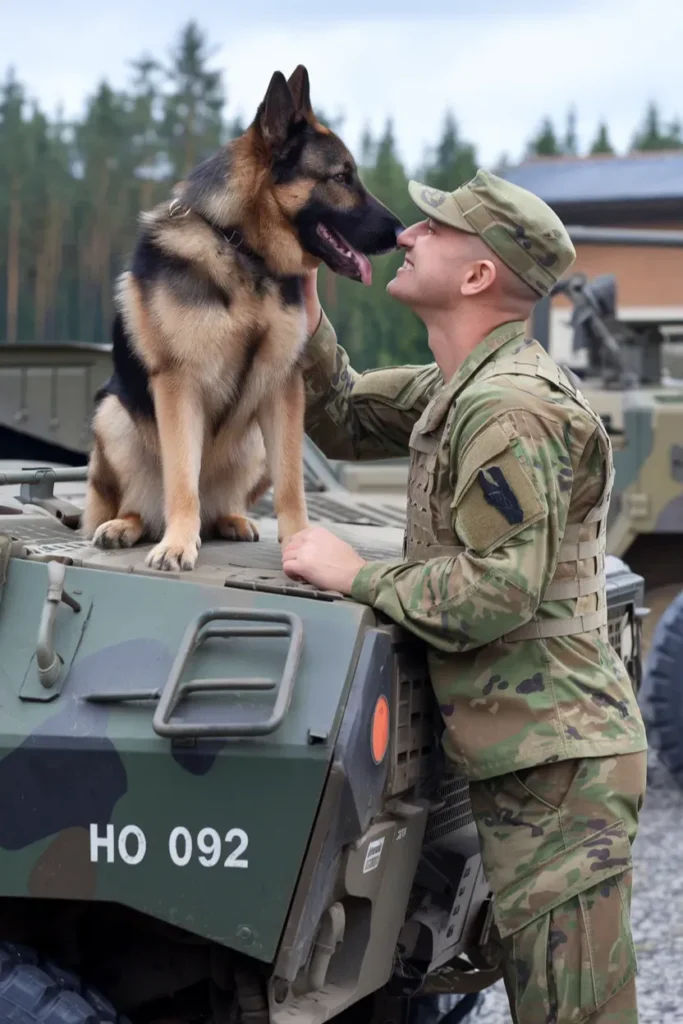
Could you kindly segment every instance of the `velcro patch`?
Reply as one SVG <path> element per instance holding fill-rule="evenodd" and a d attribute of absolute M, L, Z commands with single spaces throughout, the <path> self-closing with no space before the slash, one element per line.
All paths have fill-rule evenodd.
<path fill-rule="evenodd" d="M 523 510 L 515 494 L 499 466 L 491 466 L 489 469 L 478 471 L 478 479 L 484 494 L 485 500 L 505 517 L 509 523 L 514 524 L 523 522 L 524 516 Z"/>
<path fill-rule="evenodd" d="M 485 459 L 471 478 L 470 483 L 460 495 L 454 510 L 455 516 L 454 525 L 459 538 L 468 548 L 484 556 L 546 515 L 546 504 L 542 494 L 538 493 L 534 480 L 512 450 L 508 449 L 493 458 Z"/>

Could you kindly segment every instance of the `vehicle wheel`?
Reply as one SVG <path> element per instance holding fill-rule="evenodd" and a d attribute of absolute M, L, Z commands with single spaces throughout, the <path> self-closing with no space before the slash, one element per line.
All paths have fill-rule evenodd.
<path fill-rule="evenodd" d="M 646 721 L 651 742 L 658 752 L 659 758 L 683 789 L 683 590 L 662 614 L 653 633 L 651 647 L 646 661 L 643 682 L 643 693 L 647 708 Z"/>
<path fill-rule="evenodd" d="M 22 1024 L 131 1024 L 101 994 L 86 986 L 78 976 L 59 967 L 50 961 L 42 960 L 35 951 L 28 947 L 9 943 L 0 943 L 0 1023 L 18 1022 Z"/>
<path fill-rule="evenodd" d="M 643 622 L 642 631 L 642 657 L 646 660 L 653 643 L 657 627 L 663 615 L 675 599 L 683 590 L 683 583 L 679 582 L 669 583 L 646 589 L 644 596 L 644 603 L 650 610 Z"/>

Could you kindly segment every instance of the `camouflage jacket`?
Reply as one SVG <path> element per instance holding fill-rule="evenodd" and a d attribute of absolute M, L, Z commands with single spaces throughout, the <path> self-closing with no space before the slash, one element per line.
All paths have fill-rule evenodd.
<path fill-rule="evenodd" d="M 553 760 L 643 750 L 646 746 L 644 726 L 626 669 L 607 639 L 604 567 L 606 516 L 613 476 L 611 445 L 599 418 L 538 342 L 525 340 L 523 321 L 505 323 L 480 343 L 446 384 L 436 364 L 385 368 L 359 374 L 353 370 L 325 315 L 305 351 L 306 431 L 328 456 L 347 460 L 411 454 L 404 559 L 366 563 L 354 580 L 352 597 L 377 609 L 426 642 L 431 679 L 445 723 L 444 743 L 446 752 L 470 778 L 481 779 Z"/>

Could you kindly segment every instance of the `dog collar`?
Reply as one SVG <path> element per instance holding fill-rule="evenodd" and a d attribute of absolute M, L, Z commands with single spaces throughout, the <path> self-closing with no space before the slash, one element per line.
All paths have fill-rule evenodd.
<path fill-rule="evenodd" d="M 201 219 L 217 234 L 225 241 L 236 249 L 240 248 L 244 243 L 244 236 L 237 228 L 231 229 L 229 237 L 224 229 L 190 206 L 182 204 L 179 199 L 175 198 L 169 203 L 168 212 L 169 218 L 181 217 L 185 217 L 192 213 Z"/>

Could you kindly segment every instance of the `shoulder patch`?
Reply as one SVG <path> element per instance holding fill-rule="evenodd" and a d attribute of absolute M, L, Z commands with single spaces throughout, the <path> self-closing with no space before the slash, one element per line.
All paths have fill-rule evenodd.
<path fill-rule="evenodd" d="M 537 490 L 532 471 L 527 469 L 510 447 L 491 458 L 482 458 L 470 480 L 459 493 L 457 501 L 453 503 L 455 531 L 463 544 L 471 550 L 484 557 L 546 516 L 547 507 L 544 495 Z"/>
<path fill-rule="evenodd" d="M 484 494 L 485 500 L 502 514 L 510 524 L 522 523 L 524 519 L 524 512 L 515 494 L 499 466 L 491 466 L 485 470 L 479 470 L 478 479 Z"/>

